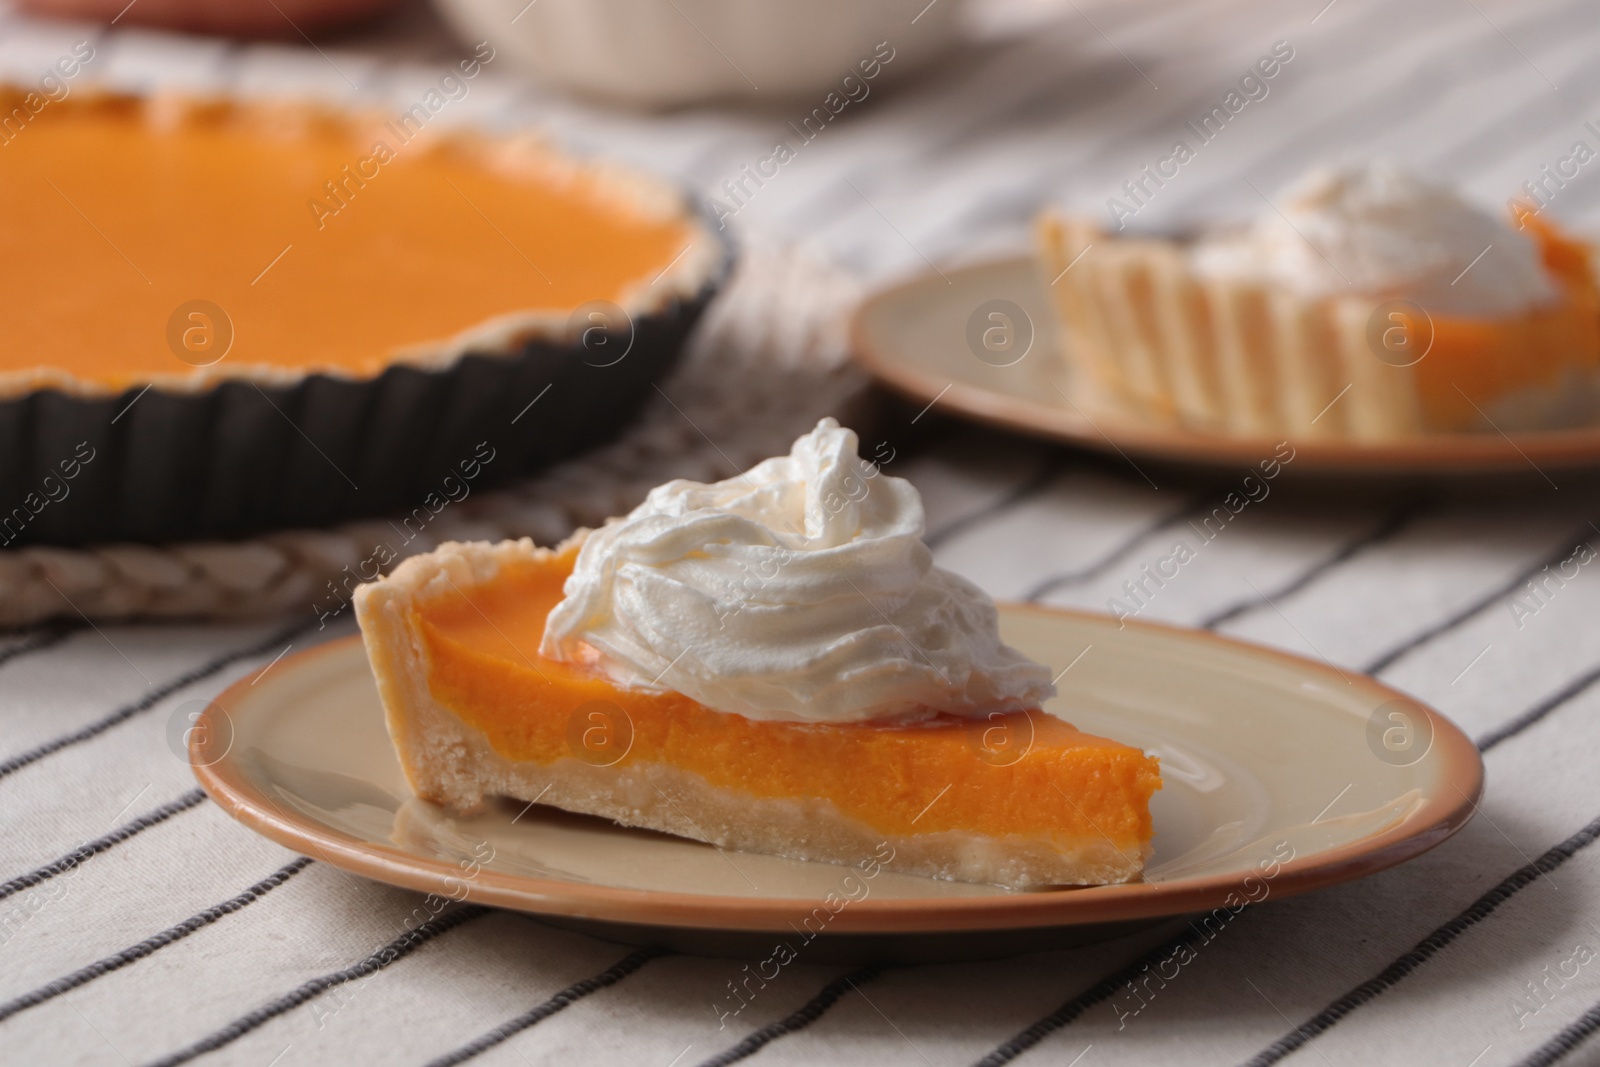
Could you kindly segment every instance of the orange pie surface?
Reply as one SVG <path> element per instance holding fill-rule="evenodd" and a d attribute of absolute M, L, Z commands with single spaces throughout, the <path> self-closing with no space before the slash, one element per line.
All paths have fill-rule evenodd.
<path fill-rule="evenodd" d="M 222 308 L 233 328 L 226 364 L 340 370 L 360 377 L 380 372 L 398 350 L 443 342 L 495 317 L 548 309 L 563 316 L 590 300 L 620 301 L 625 292 L 645 289 L 690 243 L 695 228 L 677 206 L 597 184 L 592 171 L 560 162 L 551 150 L 516 152 L 482 138 L 434 136 L 436 129 L 397 125 L 389 115 L 337 118 L 308 108 L 190 104 L 180 107 L 84 93 L 38 110 L 0 149 L 0 202 L 10 205 L 0 235 L 0 265 L 9 301 L 0 373 L 44 366 L 119 389 L 159 375 L 192 373 L 169 347 L 169 320 L 182 304 L 203 300 Z M 6 115 L 23 94 L 0 92 Z"/>
<path fill-rule="evenodd" d="M 1432 347 L 1416 367 L 1418 395 L 1427 424 L 1442 428 L 1468 428 L 1481 420 L 1481 407 L 1525 387 L 1560 386 L 1563 376 L 1573 370 L 1592 372 L 1600 369 L 1600 294 L 1586 245 L 1566 237 L 1531 214 L 1523 220 L 1540 249 L 1542 261 L 1560 290 L 1561 299 L 1551 306 L 1535 308 L 1517 316 L 1488 319 L 1434 317 Z"/>
<path fill-rule="evenodd" d="M 755 720 L 713 710 L 678 694 L 623 690 L 577 666 L 538 656 L 546 615 L 558 601 L 578 550 L 575 545 L 559 555 L 503 567 L 492 583 L 443 593 L 413 609 L 428 665 L 432 698 L 484 734 L 498 755 L 547 765 L 570 755 L 623 768 L 643 762 L 665 763 L 698 776 L 712 786 L 764 798 L 823 798 L 843 814 L 887 836 L 957 831 L 1051 839 L 1107 839 L 1120 850 L 1139 855 L 1153 833 L 1147 802 L 1160 783 L 1157 761 L 1126 745 L 1084 733 L 1041 710 L 975 722 L 945 718 L 925 725 L 807 724 Z"/>

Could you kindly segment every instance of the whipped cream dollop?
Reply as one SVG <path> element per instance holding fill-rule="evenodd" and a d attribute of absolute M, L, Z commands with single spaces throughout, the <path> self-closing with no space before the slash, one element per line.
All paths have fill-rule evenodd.
<path fill-rule="evenodd" d="M 1556 299 L 1557 292 L 1533 242 L 1506 223 L 1464 201 L 1448 189 L 1427 182 L 1388 163 L 1316 169 L 1288 189 L 1245 230 L 1201 239 L 1192 251 L 1196 271 L 1212 277 L 1256 278 L 1281 284 L 1311 299 L 1344 294 L 1410 299 L 1431 311 L 1478 317 L 1513 314 Z"/>
<path fill-rule="evenodd" d="M 925 519 L 919 492 L 906 480 L 882 474 L 858 455 L 858 436 L 829 417 L 796 441 L 790 455 L 766 460 L 740 476 L 710 485 L 679 479 L 655 488 L 638 508 L 587 535 L 560 602 L 548 615 L 541 653 L 571 662 L 593 662 L 617 686 L 682 693 L 711 708 L 757 719 L 809 722 L 910 721 L 944 713 L 970 717 L 1037 707 L 1055 692 L 1049 671 L 1000 641 L 994 601 L 974 584 L 934 566 L 922 539 Z"/>

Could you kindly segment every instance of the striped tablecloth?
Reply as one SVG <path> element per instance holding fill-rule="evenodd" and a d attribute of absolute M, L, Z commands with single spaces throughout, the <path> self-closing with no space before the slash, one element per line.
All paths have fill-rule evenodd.
<path fill-rule="evenodd" d="M 236 825 L 200 795 L 168 736 L 183 707 L 321 637 L 299 616 L 249 625 L 81 625 L 0 638 L 0 1061 L 7 1063 L 414 1063 L 690 1065 L 695 1063 L 996 1064 L 1276 1063 L 1489 1065 L 1600 1062 L 1600 1042 L 1579 1044 L 1600 1022 L 1600 875 L 1600 721 L 1600 580 L 1586 562 L 1600 533 L 1592 483 L 1530 471 L 1528 485 L 1506 493 L 1391 484 L 1380 491 L 1280 485 L 1236 520 L 1149 603 L 1142 617 L 1199 626 L 1375 673 L 1451 714 L 1484 747 L 1490 783 L 1479 817 L 1455 839 L 1417 861 L 1352 885 L 1248 909 L 1166 982 L 1129 984 L 1170 955 L 1181 924 L 1089 948 L 982 964 L 855 970 L 795 963 L 722 1026 L 715 1011 L 740 968 L 726 960 L 633 953 L 513 914 L 464 907 L 402 933 L 419 897 L 293 855 Z M 1245 213 L 1315 159 L 1386 153 L 1496 204 L 1566 165 L 1578 175 L 1542 185 L 1550 214 L 1580 225 L 1600 214 L 1600 163 L 1572 164 L 1575 144 L 1600 145 L 1600 8 L 1591 0 L 1277 0 L 1009 0 L 972 8 L 972 43 L 911 84 L 855 105 L 740 207 L 735 225 L 810 242 L 869 281 L 1021 243 L 1031 211 L 1046 198 L 1100 211 L 1281 40 L 1294 57 L 1178 174 L 1137 207 L 1139 226 Z M 908 444 L 891 468 L 925 493 L 936 560 L 1002 597 L 1101 609 L 1142 566 L 1162 556 L 1233 478 L 1153 470 L 948 424 L 915 449 Z M 38 23 L 8 14 L 0 25 L 0 72 L 32 81 L 79 39 L 94 42 L 93 77 L 126 84 L 301 91 L 403 106 L 434 81 L 455 48 L 419 6 L 370 36 L 321 45 L 257 46 Z M 647 118 L 597 110 L 531 90 L 491 68 L 452 118 L 543 125 L 571 144 L 637 159 L 714 194 L 785 136 L 787 111 L 692 111 Z"/>

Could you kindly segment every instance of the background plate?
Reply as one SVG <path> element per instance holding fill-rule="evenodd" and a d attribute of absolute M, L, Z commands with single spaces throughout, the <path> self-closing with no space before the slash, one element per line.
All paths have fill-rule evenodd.
<path fill-rule="evenodd" d="M 1089 448 L 1190 464 L 1251 466 L 1272 456 L 1282 437 L 1250 437 L 1201 434 L 1111 405 L 1102 397 L 1091 398 L 1065 371 L 1053 312 L 1032 260 L 1018 258 L 942 270 L 879 292 L 861 305 L 852 321 L 852 346 L 857 359 L 881 381 L 916 400 L 1002 427 Z M 1551 469 L 1600 467 L 1600 427 L 1550 432 L 1445 434 L 1381 443 L 1295 439 L 1294 470 L 1338 473 L 1439 473 L 1524 472 L 1535 475 Z M 990 300 L 1008 300 L 1024 309 L 1034 332 L 1032 348 L 1014 365 L 997 368 L 977 359 L 967 341 L 968 320 L 981 305 Z"/>
<path fill-rule="evenodd" d="M 859 899 L 806 928 L 822 930 L 805 950 L 809 959 L 946 959 L 1001 955 L 1093 941 L 1166 917 L 1311 890 L 1387 868 L 1433 847 L 1466 823 L 1482 788 L 1482 766 L 1475 746 L 1443 717 L 1371 679 L 1292 656 L 1201 633 L 1047 609 L 1001 606 L 1003 637 L 1038 661 L 1068 669 L 1050 709 L 1085 729 L 1143 747 L 1162 758 L 1165 787 L 1155 798 L 1156 852 L 1143 884 L 1026 892 L 880 872 Z M 767 955 L 776 937 L 790 938 L 853 869 L 714 849 L 708 845 L 509 801 L 460 820 L 412 797 L 386 735 L 381 709 L 359 637 L 286 658 L 263 677 L 239 681 L 212 703 L 191 735 L 191 755 L 202 785 L 236 819 L 293 849 L 384 882 L 529 912 L 606 937 L 712 954 Z"/>

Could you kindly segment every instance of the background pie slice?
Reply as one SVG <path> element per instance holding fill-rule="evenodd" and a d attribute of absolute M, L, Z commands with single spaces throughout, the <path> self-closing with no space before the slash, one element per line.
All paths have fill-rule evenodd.
<path fill-rule="evenodd" d="M 1253 280 L 1204 278 L 1195 270 L 1186 241 L 1105 234 L 1090 221 L 1046 213 L 1036 224 L 1039 263 L 1064 332 L 1063 359 L 1082 382 L 1145 413 L 1209 432 L 1379 441 L 1437 432 L 1550 429 L 1593 422 L 1600 393 L 1600 296 L 1592 249 L 1532 216 L 1525 220 L 1558 298 L 1515 315 L 1482 318 L 1428 313 L 1409 301 L 1373 296 L 1304 297 L 1281 286 Z"/>

